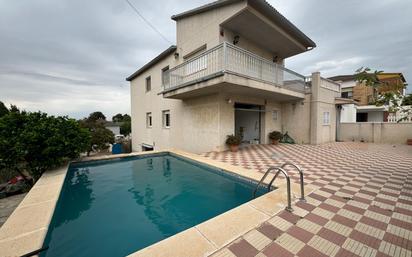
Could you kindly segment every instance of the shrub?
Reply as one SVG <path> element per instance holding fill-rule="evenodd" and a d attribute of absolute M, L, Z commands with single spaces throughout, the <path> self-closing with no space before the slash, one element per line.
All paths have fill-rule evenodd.
<path fill-rule="evenodd" d="M 68 159 L 78 158 L 81 153 L 86 151 L 90 140 L 90 135 L 88 131 L 81 128 L 77 121 L 66 117 L 59 117 L 49 116 L 45 113 L 38 112 L 32 113 L 17 110 L 11 111 L 0 119 L 0 170 L 10 169 L 17 172 L 24 177 L 24 173 L 28 172 L 34 180 L 37 180 L 45 170 L 61 165 Z"/>
<path fill-rule="evenodd" d="M 102 118 L 96 119 L 96 116 L 105 116 L 99 114 L 102 112 L 95 112 L 91 114 L 90 113 L 89 117 L 84 119 L 79 122 L 81 126 L 89 131 L 91 135 L 91 139 L 87 148 L 87 152 L 88 156 L 92 151 L 98 151 L 105 150 L 109 148 L 109 144 L 113 144 L 115 141 L 113 132 L 103 126 L 105 122 Z"/>
<path fill-rule="evenodd" d="M 281 132 L 277 131 L 273 131 L 269 133 L 269 137 L 271 140 L 275 140 L 277 141 L 282 139 L 283 138 L 283 134 Z"/>
<path fill-rule="evenodd" d="M 226 144 L 229 145 L 240 145 L 241 143 L 241 137 L 239 136 L 232 135 L 228 135 L 226 140 Z"/>

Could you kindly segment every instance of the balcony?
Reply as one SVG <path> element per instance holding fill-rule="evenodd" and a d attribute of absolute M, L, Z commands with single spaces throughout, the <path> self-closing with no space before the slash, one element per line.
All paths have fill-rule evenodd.
<path fill-rule="evenodd" d="M 304 95 L 310 88 L 305 81 L 305 77 L 282 66 L 243 49 L 225 42 L 171 69 L 164 74 L 163 83 L 163 96 L 169 98 L 182 99 L 207 94 L 226 91 L 234 93 L 257 96 L 270 96 L 278 100 L 304 99 Z"/>

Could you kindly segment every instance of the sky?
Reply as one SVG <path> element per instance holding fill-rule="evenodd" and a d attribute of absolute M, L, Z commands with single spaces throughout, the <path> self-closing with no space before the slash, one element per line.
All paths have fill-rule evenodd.
<path fill-rule="evenodd" d="M 109 118 L 118 113 L 130 113 L 130 94 L 129 83 L 124 79 L 175 42 L 175 22 L 170 19 L 171 15 L 211 2 L 207 0 L 176 0 L 164 1 L 130 0 L 151 24 L 159 30 L 168 40 L 164 40 L 133 11 L 125 0 L 18 0 L 0 0 L 0 101 L 17 106 L 28 111 L 42 111 L 54 115 L 67 115 L 74 118 L 82 118 L 94 111 L 101 111 Z M 307 76 L 318 70 L 325 77 L 352 73 L 362 66 L 389 72 L 402 72 L 408 81 L 412 81 L 412 1 L 400 0 L 387 0 L 383 1 L 369 0 L 292 0 L 271 0 L 267 1 L 318 44 L 314 50 L 286 59 L 286 67 Z M 412 93 L 412 85 L 407 90 Z"/>

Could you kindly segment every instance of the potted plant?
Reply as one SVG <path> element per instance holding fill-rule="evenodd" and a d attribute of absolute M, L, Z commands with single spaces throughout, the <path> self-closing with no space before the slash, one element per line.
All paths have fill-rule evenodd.
<path fill-rule="evenodd" d="M 277 131 L 271 131 L 273 132 L 269 133 L 269 139 L 270 139 L 272 144 L 275 145 L 277 145 L 282 138 L 283 138 L 283 134 L 281 132 Z"/>
<path fill-rule="evenodd" d="M 241 137 L 233 135 L 228 135 L 226 141 L 226 143 L 229 147 L 231 152 L 237 152 L 241 143 Z"/>

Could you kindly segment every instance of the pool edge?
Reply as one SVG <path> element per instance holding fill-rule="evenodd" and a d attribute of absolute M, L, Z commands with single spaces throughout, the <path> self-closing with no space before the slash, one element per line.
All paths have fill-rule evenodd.
<path fill-rule="evenodd" d="M 43 246 L 67 173 L 70 164 L 92 162 L 92 161 L 120 159 L 130 157 L 160 154 L 172 154 L 213 167 L 240 177 L 254 181 L 260 180 L 262 174 L 253 170 L 249 170 L 209 159 L 198 155 L 174 149 L 166 149 L 161 151 L 140 152 L 127 154 L 87 157 L 79 161 L 73 161 L 62 167 L 45 172 L 6 221 L 0 229 L 0 252 L 6 256 L 20 256 L 39 249 Z M 279 189 L 250 201 L 190 228 L 131 254 L 128 256 L 166 256 L 170 257 L 177 256 L 206 256 L 218 250 L 238 237 L 254 228 L 285 208 L 285 184 L 279 184 Z M 298 195 L 298 186 L 293 184 L 293 195 Z"/>

